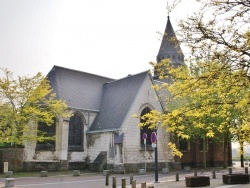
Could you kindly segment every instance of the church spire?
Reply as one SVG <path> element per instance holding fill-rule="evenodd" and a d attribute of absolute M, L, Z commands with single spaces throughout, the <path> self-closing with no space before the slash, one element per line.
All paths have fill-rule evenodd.
<path fill-rule="evenodd" d="M 178 41 L 171 23 L 170 20 L 169 13 L 169 9 L 168 11 L 168 18 L 164 34 L 162 40 L 160 48 L 156 60 L 157 58 L 157 63 L 161 61 L 163 59 L 167 59 L 165 58 L 171 59 L 173 65 L 183 65 L 184 63 L 184 57 L 183 53 L 181 49 Z"/>

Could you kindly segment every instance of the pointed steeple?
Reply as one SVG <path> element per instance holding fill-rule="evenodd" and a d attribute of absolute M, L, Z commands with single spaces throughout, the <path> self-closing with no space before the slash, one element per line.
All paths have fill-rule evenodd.
<path fill-rule="evenodd" d="M 157 63 L 161 61 L 162 59 L 166 59 L 167 58 L 172 60 L 172 64 L 175 65 L 183 65 L 184 63 L 184 57 L 183 53 L 181 49 L 178 41 L 171 23 L 170 20 L 169 15 L 168 18 L 164 34 L 162 40 L 161 44 L 157 57 Z"/>

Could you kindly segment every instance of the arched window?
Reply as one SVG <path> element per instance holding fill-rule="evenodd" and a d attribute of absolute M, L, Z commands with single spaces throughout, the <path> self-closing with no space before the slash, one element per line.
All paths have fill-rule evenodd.
<path fill-rule="evenodd" d="M 56 131 L 56 118 L 54 118 L 54 123 L 50 124 L 52 125 L 47 125 L 46 123 L 42 122 L 38 122 L 38 131 L 37 133 L 39 137 L 44 137 L 45 139 L 41 141 L 37 141 L 36 148 L 36 150 L 55 150 L 55 142 L 54 138 Z M 47 139 L 50 138 L 52 139 Z"/>
<path fill-rule="evenodd" d="M 147 135 L 146 142 L 146 146 L 150 147 L 152 143 L 151 142 L 151 135 L 154 130 L 153 129 L 149 129 L 147 126 L 143 126 L 141 129 L 140 133 L 141 145 L 142 146 L 144 146 L 144 142 L 143 135 L 145 132 Z M 146 114 L 150 112 L 151 111 L 150 108 L 147 107 L 143 109 L 141 113 L 141 116 L 139 117 L 141 117 Z M 145 120 L 140 119 L 140 121 L 142 124 Z"/>
<path fill-rule="evenodd" d="M 83 149 L 83 129 L 84 123 L 82 115 L 78 113 L 76 113 L 70 118 L 69 125 L 68 143 L 68 150 L 71 151 L 82 151 Z"/>

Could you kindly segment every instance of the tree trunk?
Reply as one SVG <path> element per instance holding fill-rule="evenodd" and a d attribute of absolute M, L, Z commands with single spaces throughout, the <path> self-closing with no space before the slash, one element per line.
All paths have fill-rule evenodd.
<path fill-rule="evenodd" d="M 244 153 L 243 155 L 244 151 L 243 142 L 239 142 L 240 146 L 240 155 L 241 167 L 244 167 Z"/>
<path fill-rule="evenodd" d="M 206 138 L 203 138 L 203 168 L 206 169 L 206 161 L 207 163 L 206 158 Z"/>
<path fill-rule="evenodd" d="M 223 150 L 223 168 L 227 168 L 227 156 L 228 150 L 227 152 L 228 144 L 227 138 L 225 135 L 224 139 Z"/>
<path fill-rule="evenodd" d="M 17 171 L 17 144 L 15 144 L 14 151 L 14 173 L 18 172 Z"/>

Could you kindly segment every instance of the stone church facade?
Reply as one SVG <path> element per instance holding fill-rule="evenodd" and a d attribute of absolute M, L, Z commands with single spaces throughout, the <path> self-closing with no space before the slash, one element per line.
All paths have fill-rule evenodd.
<path fill-rule="evenodd" d="M 64 169 L 84 168 L 88 167 L 97 171 L 108 169 L 115 172 L 136 171 L 140 168 L 144 168 L 146 161 L 148 170 L 153 170 L 154 164 L 154 150 L 151 146 L 150 138 L 152 130 L 141 129 L 138 125 L 140 122 L 140 116 L 154 109 L 162 112 L 163 106 L 157 99 L 159 94 L 152 88 L 154 81 L 149 70 L 135 75 L 130 75 L 124 78 L 118 80 L 114 80 L 91 74 L 68 69 L 62 67 L 54 66 L 48 75 L 50 81 L 54 90 L 58 96 L 66 101 L 72 113 L 71 117 L 66 119 L 60 118 L 55 121 L 54 128 L 50 133 L 55 135 L 56 138 L 55 142 L 45 143 L 27 143 L 24 150 L 26 154 L 24 165 L 27 170 L 36 169 L 38 164 L 38 168 L 43 168 L 42 163 L 48 168 L 47 164 L 54 163 L 53 168 Z M 158 160 L 160 165 L 163 166 L 168 162 L 173 161 L 170 150 L 168 149 L 167 144 L 170 138 L 169 134 L 165 132 L 163 128 L 157 129 L 158 149 Z M 146 146 L 146 152 L 142 134 L 149 130 Z M 41 124 L 37 127 L 45 130 Z M 136 113 L 139 117 L 133 117 Z"/>
<path fill-rule="evenodd" d="M 157 130 L 151 130 L 147 128 L 141 128 L 137 125 L 142 121 L 140 117 L 151 110 L 164 111 L 164 105 L 159 98 L 159 93 L 151 87 L 156 84 L 162 84 L 162 80 L 158 80 L 157 74 L 153 75 L 149 70 L 133 75 L 128 76 L 117 80 L 88 73 L 57 66 L 54 66 L 47 76 L 53 89 L 58 98 L 65 100 L 72 115 L 70 118 L 57 117 L 53 125 L 49 127 L 38 123 L 37 127 L 41 130 L 46 131 L 48 135 L 55 136 L 55 141 L 45 142 L 33 142 L 26 143 L 22 152 L 20 166 L 21 170 L 51 170 L 74 169 L 82 169 L 89 168 L 96 171 L 101 171 L 106 168 L 114 172 L 134 172 L 146 167 L 147 170 L 154 170 L 155 152 L 150 139 L 151 133 L 154 131 L 157 133 L 157 144 L 159 169 L 169 164 L 173 167 L 180 163 L 182 167 L 185 166 L 197 167 L 200 162 L 201 152 L 194 149 L 198 146 L 190 144 L 185 145 L 184 157 L 180 160 L 173 157 L 167 144 L 171 139 L 171 135 L 165 131 L 165 129 L 159 126 Z M 157 57 L 157 62 L 166 58 L 170 58 L 173 64 L 177 66 L 184 65 L 184 56 L 179 45 L 172 42 L 172 38 L 176 36 L 168 16 L 165 32 Z M 209 148 L 212 152 L 207 153 L 211 166 L 222 165 L 222 146 L 213 144 Z M 142 137 L 143 133 L 147 134 L 146 145 Z M 138 114 L 137 119 L 132 115 Z M 230 160 L 230 153 L 227 158 Z"/>

